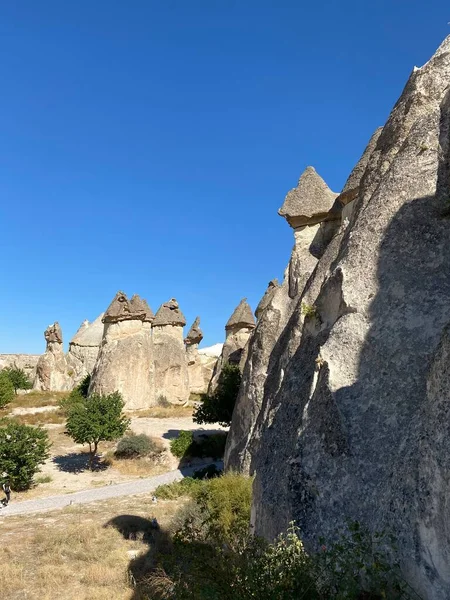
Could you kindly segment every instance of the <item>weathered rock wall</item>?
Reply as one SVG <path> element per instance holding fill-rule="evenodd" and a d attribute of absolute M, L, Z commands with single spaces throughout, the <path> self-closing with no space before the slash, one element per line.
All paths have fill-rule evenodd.
<path fill-rule="evenodd" d="M 102 343 L 93 372 L 89 393 L 109 394 L 117 390 L 121 393 L 127 409 L 134 410 L 146 408 L 153 405 L 155 401 L 154 390 L 154 371 L 151 323 L 135 319 L 106 323 Z"/>
<path fill-rule="evenodd" d="M 36 367 L 40 357 L 40 355 L 14 354 L 0 354 L 0 370 L 7 367 L 12 367 L 16 368 L 23 369 L 29 378 L 32 383 L 35 377 L 36 371 Z"/>
<path fill-rule="evenodd" d="M 161 395 L 172 403 L 183 403 L 188 401 L 190 392 L 186 351 L 183 340 L 183 328 L 177 325 L 165 325 L 163 326 L 153 326 L 153 343 L 154 351 L 155 395 L 157 400 Z"/>
<path fill-rule="evenodd" d="M 344 202 L 346 217 L 325 250 L 299 298 L 285 328 L 273 343 L 262 400 L 256 419 L 257 440 L 250 467 L 256 474 L 252 518 L 257 533 L 271 539 L 295 519 L 312 547 L 322 535 L 330 539 L 349 518 L 364 522 L 374 531 L 387 527 L 397 538 L 404 576 L 425 600 L 442 600 L 450 598 L 449 531 L 450 509 L 445 499 L 450 495 L 448 416 L 448 326 L 450 319 L 450 229 L 449 224 L 450 166 L 450 37 L 425 66 L 414 71 L 372 151 L 351 205 Z M 301 303 L 316 307 L 310 316 L 302 317 Z M 250 352 L 246 367 L 249 372 L 258 355 Z"/>

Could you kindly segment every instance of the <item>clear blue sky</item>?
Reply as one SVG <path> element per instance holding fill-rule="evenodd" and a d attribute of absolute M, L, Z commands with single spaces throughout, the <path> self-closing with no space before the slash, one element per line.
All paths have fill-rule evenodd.
<path fill-rule="evenodd" d="M 161 302 L 176 296 L 189 322 L 199 313 L 207 346 L 224 339 L 224 324 L 237 303 L 245 295 L 254 309 L 271 277 L 281 277 L 293 243 L 292 231 L 276 211 L 306 165 L 313 165 L 333 189 L 338 192 L 374 129 L 385 122 L 413 67 L 425 63 L 450 30 L 450 6 L 444 1 L 397 0 L 316 2 L 260 0 L 79 0 L 19 0 L 0 3 L 0 225 L 0 264 L 2 296 L 0 315 L 0 352 L 42 352 L 45 346 L 43 332 L 48 323 L 59 320 L 67 343 L 84 318 L 93 319 L 105 309 L 118 289 L 145 297 L 155 312 Z"/>

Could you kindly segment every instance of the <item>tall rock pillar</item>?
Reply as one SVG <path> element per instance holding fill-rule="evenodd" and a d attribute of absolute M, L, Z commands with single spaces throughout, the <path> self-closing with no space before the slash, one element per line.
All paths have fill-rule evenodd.
<path fill-rule="evenodd" d="M 123 292 L 118 292 L 102 318 L 104 326 L 102 341 L 93 373 L 89 393 L 109 394 L 117 390 L 122 394 L 127 409 L 137 410 L 146 408 L 154 404 L 154 371 L 153 350 L 151 326 L 154 316 L 146 301 L 135 295 L 129 300 Z"/>

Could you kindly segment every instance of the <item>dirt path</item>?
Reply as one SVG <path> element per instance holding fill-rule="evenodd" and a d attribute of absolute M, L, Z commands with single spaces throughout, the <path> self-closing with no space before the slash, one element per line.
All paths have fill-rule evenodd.
<path fill-rule="evenodd" d="M 169 483 L 180 480 L 187 476 L 189 476 L 197 469 L 210 463 L 203 463 L 203 465 L 175 470 L 156 476 L 98 488 L 85 490 L 73 493 L 20 502 L 16 504 L 13 502 L 0 510 L 0 520 L 5 517 L 16 515 L 35 513 L 46 512 L 76 504 L 82 504 L 114 498 L 134 495 L 152 492 L 160 485 Z M 222 469 L 223 464 L 220 462 L 216 462 L 215 465 Z"/>

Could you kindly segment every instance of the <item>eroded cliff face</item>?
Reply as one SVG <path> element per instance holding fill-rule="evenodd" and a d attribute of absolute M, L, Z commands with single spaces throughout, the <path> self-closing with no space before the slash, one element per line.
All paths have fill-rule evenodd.
<path fill-rule="evenodd" d="M 67 391 L 73 389 L 73 378 L 64 353 L 62 333 L 59 323 L 55 322 L 54 324 L 48 326 L 44 334 L 46 342 L 46 350 L 44 354 L 40 356 L 36 366 L 35 378 L 33 385 L 33 389 L 41 391 Z"/>
<path fill-rule="evenodd" d="M 118 292 L 102 318 L 104 326 L 102 341 L 92 376 L 89 393 L 108 394 L 118 391 L 122 394 L 126 408 L 130 410 L 142 409 L 153 405 L 155 401 L 154 386 L 154 368 L 151 324 L 154 318 L 153 313 L 145 301 L 136 295 L 129 300 L 123 292 Z"/>
<path fill-rule="evenodd" d="M 404 577 L 423 598 L 430 600 L 442 600 L 450 598 L 450 507 L 447 500 L 450 495 L 448 416 L 449 400 L 450 247 L 450 37 L 425 66 L 413 72 L 402 95 L 355 177 L 361 183 L 346 190 L 335 202 L 341 217 L 317 254 L 320 259 L 303 289 L 298 291 L 293 310 L 285 309 L 278 325 L 277 294 L 287 307 L 286 280 L 262 315 L 252 339 L 231 435 L 242 440 L 235 445 L 236 465 L 255 473 L 252 518 L 256 533 L 272 539 L 294 519 L 300 526 L 307 544 L 314 547 L 320 535 L 330 539 L 348 519 L 364 522 L 374 531 L 387 527 L 397 538 Z M 233 464 L 233 448 L 228 447 L 228 463 Z M 248 423 L 239 433 L 237 421 Z"/>

